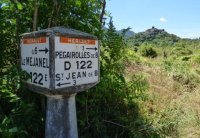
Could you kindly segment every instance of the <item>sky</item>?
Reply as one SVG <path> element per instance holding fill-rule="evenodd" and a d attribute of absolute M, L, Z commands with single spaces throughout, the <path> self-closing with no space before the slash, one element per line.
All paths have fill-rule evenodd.
<path fill-rule="evenodd" d="M 165 29 L 167 32 L 175 34 L 183 38 L 199 38 L 200 36 L 200 0 L 108 0 L 107 3 L 106 8 L 113 18 L 113 21 L 115 26 L 117 30 L 123 29 L 129 27 L 133 28 L 131 30 L 137 33 L 137 32 L 141 32 L 152 27 L 153 26 L 160 29 Z"/>

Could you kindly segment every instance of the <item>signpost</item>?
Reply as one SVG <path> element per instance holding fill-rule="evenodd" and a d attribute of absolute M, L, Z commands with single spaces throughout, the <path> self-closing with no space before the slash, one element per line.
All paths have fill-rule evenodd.
<path fill-rule="evenodd" d="M 21 47 L 21 68 L 25 71 L 30 74 L 30 79 L 26 83 L 29 89 L 33 91 L 47 96 L 46 124 L 45 137 L 48 138 L 78 138 L 76 116 L 75 99 L 75 95 L 79 92 L 84 91 L 96 85 L 99 81 L 99 46 L 97 38 L 95 36 L 82 32 L 72 29 L 60 27 L 55 27 L 47 29 L 25 34 L 22 35 L 20 49 Z"/>
<path fill-rule="evenodd" d="M 26 38 L 22 39 L 21 46 L 21 68 L 29 73 L 31 77 L 28 81 L 27 83 L 42 87 L 47 88 L 49 88 L 50 84 L 49 68 L 49 38 L 47 37 L 38 37 L 34 38 Z"/>
<path fill-rule="evenodd" d="M 85 39 L 78 38 L 62 37 L 55 37 L 55 41 L 56 45 L 55 50 L 55 88 L 60 88 L 79 85 L 92 83 L 93 82 L 98 82 L 98 53 L 99 55 L 98 48 L 98 44 L 97 40 Z"/>

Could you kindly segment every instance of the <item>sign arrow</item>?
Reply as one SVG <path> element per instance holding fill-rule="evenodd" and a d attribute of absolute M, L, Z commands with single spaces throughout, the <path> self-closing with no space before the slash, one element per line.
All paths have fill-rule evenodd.
<path fill-rule="evenodd" d="M 42 52 L 45 52 L 45 54 L 49 51 L 46 47 L 45 49 L 41 49 L 38 51 Z"/>
<path fill-rule="evenodd" d="M 60 81 L 57 85 L 57 86 L 61 87 L 59 86 L 71 84 L 70 82 L 66 83 L 60 83 Z"/>
<path fill-rule="evenodd" d="M 94 48 L 87 48 L 85 49 L 91 50 L 95 50 L 96 52 L 97 48 L 96 47 Z"/>

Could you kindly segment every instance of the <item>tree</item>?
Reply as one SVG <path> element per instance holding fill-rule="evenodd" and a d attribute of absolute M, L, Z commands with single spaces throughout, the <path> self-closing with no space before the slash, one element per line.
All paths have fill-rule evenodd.
<path fill-rule="evenodd" d="M 43 125 L 44 123 L 41 109 L 40 108 L 40 103 L 37 96 L 29 92 L 23 88 L 22 80 L 26 80 L 28 76 L 20 70 L 19 53 L 20 38 L 20 34 L 22 34 L 31 31 L 35 31 L 39 28 L 44 29 L 49 27 L 60 26 L 70 27 L 76 29 L 80 30 L 97 35 L 98 36 L 102 36 L 101 23 L 100 19 L 104 15 L 105 11 L 105 6 L 101 0 L 52 0 L 48 1 L 36 0 L 28 0 L 24 1 L 20 0 L 0 0 L 0 38 L 1 42 L 0 51 L 1 51 L 0 58 L 0 137 L 43 137 L 44 131 Z"/>

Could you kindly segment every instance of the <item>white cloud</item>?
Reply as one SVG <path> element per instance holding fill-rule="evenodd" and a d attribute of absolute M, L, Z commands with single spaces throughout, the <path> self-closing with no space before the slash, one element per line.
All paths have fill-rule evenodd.
<path fill-rule="evenodd" d="M 163 17 L 161 17 L 160 20 L 162 22 L 167 22 L 167 20 Z"/>

